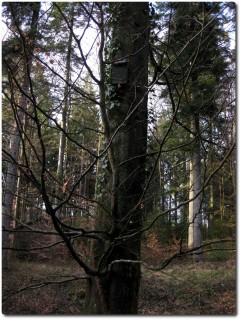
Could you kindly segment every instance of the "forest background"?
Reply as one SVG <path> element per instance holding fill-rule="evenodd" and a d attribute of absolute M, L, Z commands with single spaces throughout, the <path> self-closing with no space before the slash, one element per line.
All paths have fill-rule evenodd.
<path fill-rule="evenodd" d="M 91 313 L 137 313 L 141 265 L 149 270 L 161 271 L 176 259 L 191 256 L 191 261 L 228 261 L 233 257 L 235 230 L 236 195 L 234 142 L 236 134 L 235 113 L 235 50 L 229 47 L 230 35 L 221 23 L 234 31 L 235 21 L 235 8 L 230 2 L 228 18 L 219 14 L 227 3 L 220 3 L 220 7 L 207 3 L 195 4 L 156 3 L 147 7 L 145 3 L 137 6 L 90 4 L 80 6 L 68 3 L 52 5 L 52 17 L 42 26 L 39 18 L 43 13 L 39 6 L 6 4 L 7 28 L 12 33 L 3 43 L 3 172 L 4 226 L 3 239 L 4 269 L 11 268 L 12 261 L 63 261 L 72 257 L 85 272 L 81 279 L 91 281 L 85 292 L 85 311 Z M 81 41 L 85 41 L 84 36 L 74 32 L 75 23 L 86 31 L 91 20 L 100 34 L 97 46 L 91 46 L 90 50 L 98 51 L 99 75 L 87 59 Z M 80 75 L 85 85 L 71 79 L 80 65 L 83 71 Z M 120 305 L 120 298 L 129 291 L 129 306 Z M 60 31 L 67 36 L 60 42 L 56 40 Z M 64 47 L 65 54 L 65 63 L 60 62 Z M 147 50 L 146 40 L 151 43 L 151 50 Z M 153 29 L 149 35 L 147 31 L 151 22 Z M 50 33 L 41 34 L 41 28 L 45 28 Z M 149 99 L 147 119 L 147 90 Z M 125 27 L 131 37 L 129 43 Z M 162 109 L 155 108 L 161 101 Z M 64 242 L 69 250 L 62 248 Z M 191 14 L 186 18 L 186 9 Z M 213 36 L 211 42 L 209 36 L 210 31 Z M 215 13 L 220 19 L 214 19 Z M 81 100 L 81 112 L 78 106 Z"/>

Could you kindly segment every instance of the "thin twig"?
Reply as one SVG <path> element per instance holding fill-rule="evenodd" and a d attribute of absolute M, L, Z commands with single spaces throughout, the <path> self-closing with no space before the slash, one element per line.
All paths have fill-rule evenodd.
<path fill-rule="evenodd" d="M 3 297 L 3 302 L 4 302 L 12 296 L 15 295 L 24 291 L 38 289 L 48 285 L 55 284 L 61 284 L 70 282 L 80 280 L 87 280 L 91 277 L 85 276 L 80 277 L 72 276 L 68 276 L 73 278 L 69 279 L 68 279 L 60 281 L 49 281 L 33 285 L 26 286 L 18 289 L 17 290 L 12 292 L 8 294 Z"/>

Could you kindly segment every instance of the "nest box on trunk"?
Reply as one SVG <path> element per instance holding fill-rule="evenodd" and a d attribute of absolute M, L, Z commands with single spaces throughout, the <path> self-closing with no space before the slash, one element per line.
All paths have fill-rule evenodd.
<path fill-rule="evenodd" d="M 111 79 L 113 84 L 123 84 L 127 83 L 128 79 L 128 62 L 125 58 L 124 60 L 120 60 L 112 64 L 111 75 Z"/>

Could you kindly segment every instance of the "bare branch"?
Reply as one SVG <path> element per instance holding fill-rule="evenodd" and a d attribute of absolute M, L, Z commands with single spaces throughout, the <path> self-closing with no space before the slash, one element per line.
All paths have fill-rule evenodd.
<path fill-rule="evenodd" d="M 11 297 L 17 294 L 28 290 L 32 290 L 37 289 L 50 285 L 68 283 L 73 281 L 84 280 L 88 280 L 91 278 L 87 276 L 79 276 L 81 277 L 73 276 L 66 276 L 64 277 L 68 277 L 71 279 L 60 280 L 62 281 L 48 281 L 32 285 L 27 286 L 20 288 L 17 290 L 5 295 L 3 298 L 3 302 L 4 302 Z"/>

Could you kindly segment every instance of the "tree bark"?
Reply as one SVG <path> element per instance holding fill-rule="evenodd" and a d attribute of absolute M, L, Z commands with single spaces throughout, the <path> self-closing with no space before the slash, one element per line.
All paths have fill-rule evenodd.
<path fill-rule="evenodd" d="M 188 247 L 191 249 L 200 246 L 202 243 L 202 236 L 201 227 L 202 223 L 201 202 L 201 194 L 197 195 L 201 188 L 201 169 L 200 164 L 201 166 L 200 145 L 199 139 L 197 136 L 197 141 L 190 158 L 189 164 L 190 166 L 189 171 L 190 169 L 189 182 L 189 216 L 188 239 Z M 197 124 L 198 119 L 194 119 L 191 126 L 193 131 L 198 135 L 198 122 Z M 194 256 L 196 261 L 200 260 L 202 257 L 199 250 L 194 252 L 198 254 Z M 191 134 L 192 138 L 196 135 L 192 135 Z"/>
<path fill-rule="evenodd" d="M 58 189 L 61 196 L 62 192 L 61 187 L 63 186 L 64 180 L 64 168 L 66 159 L 66 142 L 67 118 L 68 110 L 70 106 L 70 96 L 69 87 L 68 83 L 70 82 L 71 68 L 71 61 L 72 43 L 73 33 L 70 31 L 69 35 L 67 51 L 66 62 L 66 82 L 64 91 L 64 95 L 62 111 L 61 128 L 62 126 L 63 131 L 60 131 L 59 150 L 58 156 L 57 173 L 58 180 L 60 184 L 60 188 L 59 189 L 57 184 L 56 188 L 56 192 Z M 73 6 L 70 18 L 70 27 L 73 28 L 73 14 L 74 8 Z M 62 213 L 62 206 L 56 213 L 56 217 L 60 218 Z M 57 198 L 56 200 L 56 205 L 57 203 Z"/>
<path fill-rule="evenodd" d="M 148 3 L 118 3 L 118 15 L 114 26 L 113 39 L 118 45 L 118 50 L 112 57 L 114 62 L 124 60 L 128 66 L 128 78 L 126 82 L 114 83 L 115 93 L 112 98 L 114 106 L 108 113 L 108 125 L 103 118 L 105 129 L 109 127 L 109 138 L 107 132 L 107 142 L 115 134 L 109 151 L 110 169 L 110 179 L 111 199 L 108 213 L 99 207 L 97 221 L 98 228 L 109 232 L 109 237 L 105 240 L 105 245 L 95 242 L 92 248 L 95 266 L 101 271 L 108 270 L 103 276 L 93 277 L 88 286 L 86 302 L 86 312 L 92 314 L 136 314 L 138 309 L 138 296 L 141 273 L 139 263 L 135 263 L 140 257 L 140 236 L 137 232 L 141 229 L 142 219 L 141 198 L 145 176 L 145 162 L 143 157 L 137 157 L 146 153 L 147 141 L 147 97 L 148 75 L 148 51 L 149 29 L 149 10 Z M 136 237 L 125 238 L 135 233 Z"/>

